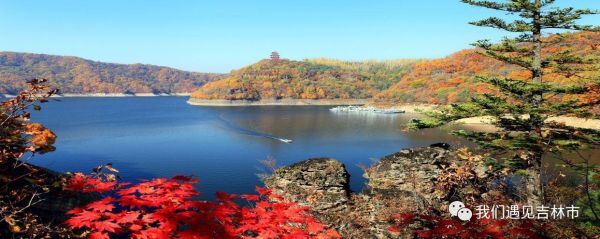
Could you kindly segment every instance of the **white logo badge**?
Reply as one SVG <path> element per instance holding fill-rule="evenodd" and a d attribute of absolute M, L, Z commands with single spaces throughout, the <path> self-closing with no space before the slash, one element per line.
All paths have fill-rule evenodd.
<path fill-rule="evenodd" d="M 472 211 L 469 209 L 465 207 L 464 203 L 463 203 L 459 201 L 455 201 L 450 204 L 448 209 L 452 217 L 453 216 L 457 216 L 460 220 L 464 221 L 468 221 L 471 219 L 472 215 Z"/>
<path fill-rule="evenodd" d="M 453 216 L 457 216 L 457 214 L 461 208 L 465 208 L 465 206 L 462 202 L 458 201 L 453 201 L 449 206 L 449 211 L 452 217 Z"/>
<path fill-rule="evenodd" d="M 469 221 L 471 219 L 472 215 L 472 211 L 470 209 L 466 208 L 463 208 L 458 211 L 458 218 L 462 220 L 463 221 Z"/>

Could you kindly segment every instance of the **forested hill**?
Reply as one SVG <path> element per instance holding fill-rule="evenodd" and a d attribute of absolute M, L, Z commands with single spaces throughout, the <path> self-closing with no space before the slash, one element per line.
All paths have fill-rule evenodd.
<path fill-rule="evenodd" d="M 310 59 L 302 61 L 296 61 L 284 59 L 267 59 L 241 69 L 233 71 L 227 78 L 218 81 L 210 82 L 192 94 L 192 98 L 203 99 L 253 100 L 286 98 L 299 99 L 359 99 L 370 98 L 382 90 L 386 89 L 401 79 L 416 60 L 376 61 L 350 62 L 328 59 Z"/>
<path fill-rule="evenodd" d="M 63 93 L 84 94 L 107 93 L 152 93 L 156 94 L 189 93 L 210 81 L 222 78 L 222 74 L 201 73 L 184 71 L 166 67 L 141 64 L 117 64 L 97 62 L 76 57 L 38 54 L 7 52 L 0 52 L 0 94 L 15 94 L 24 88 L 26 80 L 34 78 L 45 78 L 49 80 L 51 86 L 59 89 Z"/>
<path fill-rule="evenodd" d="M 403 76 L 401 80 L 393 86 L 375 96 L 375 101 L 382 103 L 424 103 L 443 104 L 466 101 L 475 93 L 493 93 L 492 88 L 486 84 L 475 81 L 475 76 L 479 75 L 503 77 L 508 77 L 516 79 L 530 79 L 530 73 L 522 68 L 504 63 L 478 54 L 475 49 L 463 50 L 444 58 L 415 63 L 409 73 Z M 598 70 L 600 67 L 600 33 L 581 32 L 564 34 L 564 41 L 558 45 L 544 49 L 555 53 L 568 50 L 576 53 L 586 59 L 595 60 L 598 64 Z M 544 80 L 564 84 L 573 83 L 569 81 L 582 79 L 575 77 L 569 79 L 556 75 L 546 75 Z M 600 71 L 587 73 L 600 77 Z"/>

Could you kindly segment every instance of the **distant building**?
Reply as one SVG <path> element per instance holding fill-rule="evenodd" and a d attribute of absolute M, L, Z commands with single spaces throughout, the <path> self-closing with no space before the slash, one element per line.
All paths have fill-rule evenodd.
<path fill-rule="evenodd" d="M 278 52 L 277 51 L 273 51 L 270 56 L 271 60 L 274 61 L 278 61 L 280 60 L 280 56 Z"/>

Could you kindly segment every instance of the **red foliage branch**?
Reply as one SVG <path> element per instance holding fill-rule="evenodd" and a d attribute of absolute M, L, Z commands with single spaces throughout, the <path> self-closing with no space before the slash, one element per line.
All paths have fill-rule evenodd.
<path fill-rule="evenodd" d="M 543 231 L 541 227 L 530 220 L 481 219 L 473 218 L 467 222 L 463 222 L 453 218 L 447 218 L 439 216 L 421 215 L 407 213 L 405 214 L 394 215 L 394 219 L 397 224 L 387 229 L 391 232 L 396 233 L 402 232 L 402 228 L 410 227 L 410 225 L 417 225 L 418 229 L 414 230 L 414 235 L 419 238 L 456 238 L 465 239 L 488 238 L 496 238 L 500 239 L 511 238 L 542 238 L 539 232 Z"/>
<path fill-rule="evenodd" d="M 308 208 L 287 202 L 267 189 L 257 187 L 258 195 L 239 195 L 217 193 L 217 202 L 193 200 L 191 198 L 200 194 L 193 186 L 198 180 L 180 176 L 169 179 L 162 178 L 150 180 L 131 186 L 117 185 L 113 182 L 107 182 L 75 173 L 66 188 L 86 192 L 107 192 L 112 188 L 119 187 L 108 197 L 68 212 L 71 217 L 65 224 L 74 229 L 81 229 L 88 238 L 100 238 L 105 239 L 111 236 L 125 236 L 136 239 L 191 238 L 291 238 L 342 238 L 337 232 L 316 221 L 308 212 Z M 241 206 L 233 200 L 245 199 L 255 206 L 250 207 Z"/>
<path fill-rule="evenodd" d="M 71 176 L 69 181 L 65 188 L 67 190 L 82 192 L 88 193 L 97 192 L 101 193 L 108 192 L 114 190 L 117 185 L 117 183 L 113 181 L 108 182 L 104 181 L 99 178 L 93 178 L 85 175 L 81 173 L 76 173 Z"/>

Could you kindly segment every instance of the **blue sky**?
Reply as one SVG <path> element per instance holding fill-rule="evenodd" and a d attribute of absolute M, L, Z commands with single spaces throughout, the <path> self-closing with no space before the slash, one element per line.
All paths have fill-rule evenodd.
<path fill-rule="evenodd" d="M 142 63 L 168 66 L 186 70 L 209 72 L 228 72 L 267 57 L 271 51 L 278 50 L 284 58 L 297 59 L 324 57 L 350 60 L 442 57 L 464 48 L 477 39 L 498 39 L 504 32 L 471 26 L 466 23 L 497 12 L 462 4 L 457 0 L 239 0 L 162 0 L 51 0 L 0 0 L 0 51 L 13 51 L 77 56 L 99 61 L 121 63 Z M 558 0 L 559 4 L 584 7 L 600 7 L 596 0 Z M 600 24 L 600 16 L 584 18 L 584 23 Z"/>

